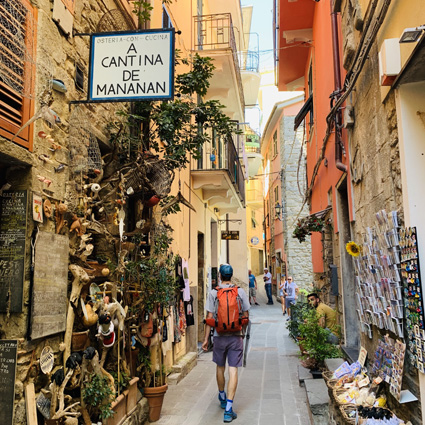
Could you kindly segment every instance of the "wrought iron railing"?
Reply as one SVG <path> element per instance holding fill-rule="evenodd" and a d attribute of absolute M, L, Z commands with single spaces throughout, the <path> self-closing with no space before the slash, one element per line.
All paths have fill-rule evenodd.
<path fill-rule="evenodd" d="M 243 51 L 239 52 L 239 57 L 240 67 L 242 71 L 259 72 L 259 52 L 257 51 Z"/>
<path fill-rule="evenodd" d="M 226 140 L 217 140 L 212 144 L 204 144 L 201 155 L 193 166 L 192 170 L 213 171 L 222 170 L 226 171 L 243 205 L 245 205 L 245 181 L 242 166 L 233 140 L 231 136 L 227 136 Z"/>
<path fill-rule="evenodd" d="M 238 57 L 237 46 L 230 12 L 222 14 L 204 15 L 194 16 L 194 28 L 196 28 L 195 35 L 195 49 L 200 50 L 232 49 L 231 50 L 236 73 L 238 88 L 242 105 L 242 109 L 244 112 L 245 107 L 242 80 L 240 72 L 240 66 Z"/>

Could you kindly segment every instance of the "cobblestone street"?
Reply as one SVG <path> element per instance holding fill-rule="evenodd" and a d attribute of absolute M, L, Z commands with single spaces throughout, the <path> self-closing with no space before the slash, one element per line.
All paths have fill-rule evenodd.
<path fill-rule="evenodd" d="M 266 298 L 263 286 L 260 282 L 257 300 L 261 306 L 252 306 L 250 312 L 252 325 L 251 332 L 251 339 L 246 368 L 239 368 L 239 382 L 233 408 L 238 415 L 235 423 L 242 425 L 310 425 L 307 409 L 305 389 L 298 386 L 297 366 L 299 363 L 297 346 L 291 339 L 285 326 L 287 316 L 282 316 L 281 305 L 276 302 L 273 306 L 266 305 Z M 205 425 L 223 423 L 223 411 L 220 407 L 217 398 L 217 389 L 215 377 L 215 364 L 211 361 L 212 353 L 206 353 L 199 356 L 197 365 L 177 386 L 170 386 L 166 394 L 160 420 L 155 424 L 162 425 Z"/>

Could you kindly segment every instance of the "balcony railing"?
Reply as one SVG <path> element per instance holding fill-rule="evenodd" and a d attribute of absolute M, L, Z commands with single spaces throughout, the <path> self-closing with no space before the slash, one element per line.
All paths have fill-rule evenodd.
<path fill-rule="evenodd" d="M 245 205 L 245 184 L 243 171 L 238 156 L 237 150 L 234 144 L 232 137 L 229 136 L 225 141 L 216 141 L 214 148 L 209 145 L 204 145 L 202 154 L 192 171 L 200 170 L 205 171 L 210 171 L 225 170 L 227 173 L 243 205 Z"/>
<path fill-rule="evenodd" d="M 241 51 L 239 53 L 240 65 L 241 71 L 248 71 L 258 73 L 259 71 L 259 52 L 257 51 Z"/>
<path fill-rule="evenodd" d="M 195 39 L 195 49 L 200 50 L 208 50 L 231 49 L 236 72 L 238 88 L 242 105 L 243 112 L 245 108 L 242 81 L 240 73 L 240 66 L 238 57 L 237 48 L 232 21 L 231 14 L 229 13 L 224 13 L 222 14 L 204 15 L 194 16 Z"/>

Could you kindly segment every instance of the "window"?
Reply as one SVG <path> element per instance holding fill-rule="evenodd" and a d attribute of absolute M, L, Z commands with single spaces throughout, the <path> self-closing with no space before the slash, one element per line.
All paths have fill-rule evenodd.
<path fill-rule="evenodd" d="M 163 5 L 162 22 L 162 27 L 165 28 L 174 28 L 170 17 L 165 7 Z"/>
<path fill-rule="evenodd" d="M 33 99 L 35 76 L 35 67 L 36 11 L 27 0 L 1 0 L 0 5 L 0 15 L 2 30 L 0 34 L 0 135 L 10 140 L 31 117 L 34 111 L 34 103 Z M 33 126 L 29 126 L 20 133 L 15 142 L 31 150 L 32 146 L 32 136 Z"/>
<path fill-rule="evenodd" d="M 274 189 L 274 206 L 279 203 L 280 205 L 279 198 L 279 186 L 276 186 Z"/>
<path fill-rule="evenodd" d="M 257 223 L 255 216 L 255 212 L 253 209 L 251 212 L 251 226 L 254 230 L 258 225 L 258 221 Z"/>
<path fill-rule="evenodd" d="M 276 130 L 273 135 L 273 156 L 276 156 L 278 153 L 277 135 L 277 130 Z"/>
<path fill-rule="evenodd" d="M 310 65 L 308 75 L 308 89 L 309 93 L 308 93 L 312 100 L 311 101 L 310 111 L 309 118 L 309 123 L 310 129 L 313 125 L 314 121 L 313 99 L 313 74 L 312 63 L 310 63 Z"/>

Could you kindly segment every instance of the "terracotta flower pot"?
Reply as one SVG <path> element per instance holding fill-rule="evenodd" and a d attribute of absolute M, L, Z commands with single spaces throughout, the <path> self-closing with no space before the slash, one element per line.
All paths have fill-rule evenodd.
<path fill-rule="evenodd" d="M 148 399 L 149 407 L 149 421 L 152 422 L 159 420 L 161 412 L 164 396 L 168 388 L 167 384 L 159 387 L 150 387 L 144 388 L 144 396 Z"/>
<path fill-rule="evenodd" d="M 127 413 L 126 406 L 126 398 L 124 394 L 120 394 L 116 399 L 111 405 L 111 408 L 114 412 L 114 416 L 103 421 L 103 425 L 117 425 L 121 423 L 123 419 L 124 418 L 125 418 Z"/>
<path fill-rule="evenodd" d="M 130 381 L 128 389 L 126 390 L 127 402 L 127 415 L 130 415 L 136 406 L 137 405 L 138 397 L 138 391 L 137 384 L 139 380 L 139 377 L 135 377 Z"/>

